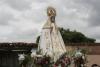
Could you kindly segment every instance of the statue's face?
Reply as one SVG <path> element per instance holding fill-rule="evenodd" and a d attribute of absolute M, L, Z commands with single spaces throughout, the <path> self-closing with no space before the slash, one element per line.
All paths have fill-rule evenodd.
<path fill-rule="evenodd" d="M 51 22 L 55 22 L 55 17 L 53 16 L 50 18 Z"/>

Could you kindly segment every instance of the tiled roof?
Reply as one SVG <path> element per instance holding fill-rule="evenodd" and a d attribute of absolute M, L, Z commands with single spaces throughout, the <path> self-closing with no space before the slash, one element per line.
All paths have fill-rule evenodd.
<path fill-rule="evenodd" d="M 0 43 L 0 47 L 34 47 L 32 48 L 37 47 L 37 44 L 35 43 L 29 43 L 19 42 L 15 42 L 13 43 Z"/>
<path fill-rule="evenodd" d="M 21 52 L 25 51 L 29 51 L 33 48 L 37 48 L 38 45 L 34 43 L 29 43 L 19 42 L 15 42 L 13 43 L 0 43 L 0 51 L 23 51 Z"/>

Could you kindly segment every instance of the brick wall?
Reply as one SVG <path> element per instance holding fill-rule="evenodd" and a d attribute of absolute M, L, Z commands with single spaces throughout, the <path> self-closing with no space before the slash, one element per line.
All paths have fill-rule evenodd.
<path fill-rule="evenodd" d="M 66 48 L 69 52 L 71 50 L 75 50 L 77 47 L 83 49 L 83 48 L 88 50 L 88 54 L 96 55 L 100 55 L 100 43 L 68 43 L 66 44 Z"/>

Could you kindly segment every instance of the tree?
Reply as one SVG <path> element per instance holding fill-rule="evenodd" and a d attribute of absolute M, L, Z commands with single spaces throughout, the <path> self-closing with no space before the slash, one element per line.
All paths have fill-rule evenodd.
<path fill-rule="evenodd" d="M 86 37 L 85 35 L 80 32 L 75 31 L 77 30 L 71 31 L 69 30 L 71 29 L 67 29 L 67 30 L 63 28 L 59 28 L 60 31 L 63 39 L 65 43 L 94 43 L 96 40 L 95 39 Z"/>
<path fill-rule="evenodd" d="M 86 37 L 85 35 L 80 32 L 75 31 L 77 30 L 71 31 L 70 30 L 70 29 L 59 28 L 60 32 L 65 43 L 95 43 L 96 40 L 95 39 Z M 36 42 L 37 44 L 39 42 L 40 36 L 38 36 Z"/>

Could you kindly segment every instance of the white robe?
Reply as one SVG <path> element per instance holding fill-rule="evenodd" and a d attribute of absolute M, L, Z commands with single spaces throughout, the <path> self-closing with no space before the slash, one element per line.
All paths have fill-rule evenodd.
<path fill-rule="evenodd" d="M 51 56 L 56 63 L 57 60 L 57 58 L 58 60 L 60 56 L 66 52 L 65 44 L 64 43 L 59 30 L 56 25 L 54 21 L 54 23 L 50 22 L 50 20 L 46 21 L 48 22 L 43 26 L 42 32 L 40 38 L 39 44 L 39 48 L 37 49 L 41 50 L 41 54 L 44 55 L 46 54 L 47 55 Z"/>

